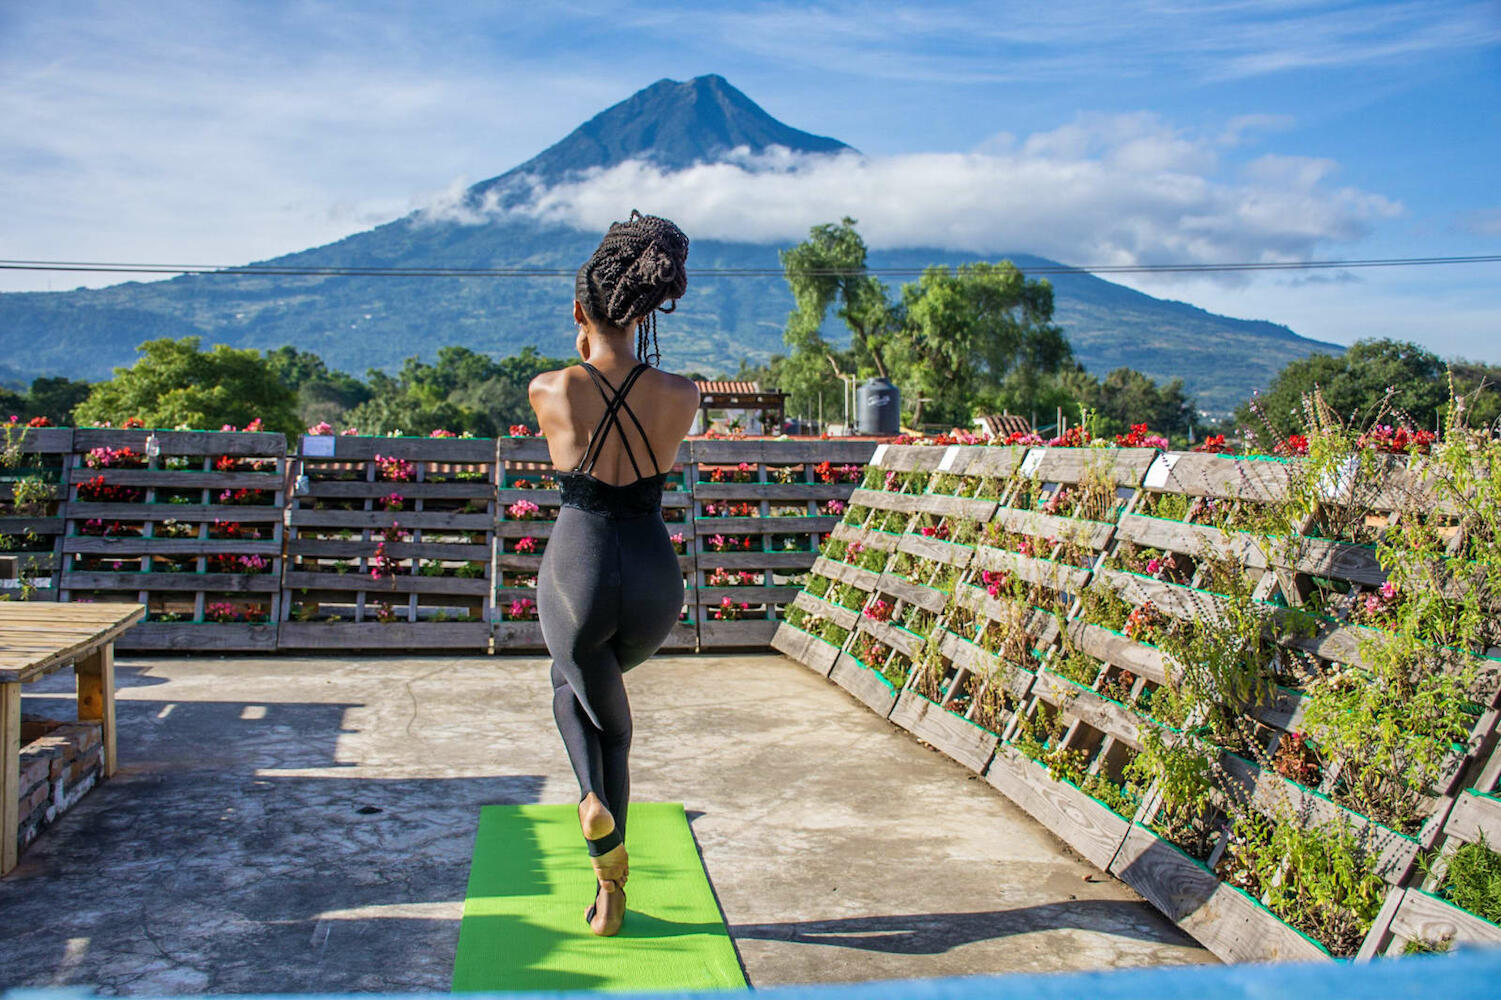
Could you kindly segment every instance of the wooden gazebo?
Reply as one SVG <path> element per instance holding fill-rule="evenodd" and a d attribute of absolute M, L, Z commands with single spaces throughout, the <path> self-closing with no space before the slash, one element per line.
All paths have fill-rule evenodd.
<path fill-rule="evenodd" d="M 696 382 L 700 392 L 700 411 L 704 429 L 709 427 L 709 410 L 714 409 L 737 409 L 760 411 L 763 426 L 769 422 L 779 430 L 783 420 L 787 394 L 773 389 L 764 391 L 757 382 L 741 381 L 700 380 Z"/>

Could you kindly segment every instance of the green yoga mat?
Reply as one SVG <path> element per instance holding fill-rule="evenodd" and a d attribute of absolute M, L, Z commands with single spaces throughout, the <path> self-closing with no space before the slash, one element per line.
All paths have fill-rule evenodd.
<path fill-rule="evenodd" d="M 626 887 L 628 912 L 617 937 L 593 935 L 583 917 L 596 884 L 579 828 L 576 805 L 485 806 L 481 810 L 473 862 L 462 917 L 453 978 L 454 992 L 517 990 L 669 990 L 743 988 L 747 985 L 697 852 L 681 803 L 632 803 L 629 814 L 630 877 Z"/>

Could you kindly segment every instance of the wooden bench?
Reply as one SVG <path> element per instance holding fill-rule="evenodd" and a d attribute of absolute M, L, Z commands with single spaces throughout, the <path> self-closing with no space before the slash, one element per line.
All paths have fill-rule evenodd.
<path fill-rule="evenodd" d="M 107 778 L 116 771 L 113 645 L 116 638 L 145 615 L 145 606 L 137 603 L 79 604 L 0 602 L 0 857 L 0 876 L 10 872 L 18 862 L 21 686 L 73 663 L 77 679 L 77 708 L 79 721 L 97 722 L 101 725 L 102 775 Z"/>

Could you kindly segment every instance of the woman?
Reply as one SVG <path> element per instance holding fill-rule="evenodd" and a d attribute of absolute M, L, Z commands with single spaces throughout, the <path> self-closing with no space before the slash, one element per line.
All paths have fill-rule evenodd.
<path fill-rule="evenodd" d="M 544 639 L 553 660 L 554 715 L 580 786 L 579 819 L 597 877 L 596 897 L 585 916 L 595 934 L 615 935 L 624 917 L 628 859 L 624 844 L 629 794 L 628 753 L 633 729 L 622 674 L 656 652 L 679 619 L 685 593 L 677 556 L 661 514 L 662 485 L 696 414 L 700 395 L 693 381 L 654 368 L 646 359 L 648 345 L 659 361 L 653 311 L 670 312 L 686 289 L 687 238 L 672 222 L 633 211 L 629 221 L 612 225 L 598 248 L 577 273 L 573 317 L 578 327 L 576 347 L 584 364 L 538 375 L 529 385 L 529 397 L 556 468 L 573 470 L 560 474 L 561 506 L 539 570 L 537 603 Z"/>

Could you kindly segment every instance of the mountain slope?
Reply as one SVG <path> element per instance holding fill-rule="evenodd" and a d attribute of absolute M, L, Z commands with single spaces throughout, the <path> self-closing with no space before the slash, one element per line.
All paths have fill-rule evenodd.
<path fill-rule="evenodd" d="M 245 275 L 231 272 L 60 293 L 0 294 L 0 349 L 20 371 L 99 379 L 134 359 L 136 344 L 153 337 L 201 334 L 205 341 L 264 349 L 289 344 L 321 354 L 331 365 L 360 374 L 370 367 L 393 369 L 411 354 L 430 358 L 447 343 L 507 355 L 530 343 L 545 353 L 567 356 L 572 347 L 571 278 L 457 278 Z M 1227 411 L 1294 357 L 1340 348 L 1299 337 L 1284 326 L 1217 316 L 1188 305 L 1160 300 L 1089 275 L 1055 275 L 1056 317 L 1085 365 L 1099 374 L 1124 364 L 1162 379 L 1180 374 L 1205 409 Z M 644 156 L 674 169 L 743 146 L 756 153 L 774 144 L 813 154 L 848 149 L 836 140 L 810 135 L 779 123 L 718 76 L 681 83 L 663 80 L 602 113 L 530 161 L 470 189 L 471 200 L 506 200 L 534 177 L 550 184 L 577 171 Z M 427 220 L 416 213 L 336 242 L 278 258 L 273 263 L 289 265 L 360 266 L 575 267 L 589 254 L 600 235 L 502 213 L 482 225 Z M 708 374 L 734 371 L 742 358 L 760 361 L 783 349 L 781 334 L 793 302 L 782 279 L 773 277 L 692 278 L 688 295 L 660 327 L 665 364 Z M 774 246 L 694 239 L 689 268 L 778 267 Z M 975 260 L 975 255 L 914 249 L 872 253 L 873 267 L 910 267 Z M 1008 256 L 1024 269 L 1051 262 L 1022 254 Z"/>
<path fill-rule="evenodd" d="M 838 153 L 851 148 L 836 139 L 812 135 L 779 122 L 721 77 L 713 73 L 683 83 L 665 78 L 598 114 L 534 158 L 497 177 L 476 184 L 468 191 L 472 204 L 494 189 L 518 197 L 533 179 L 551 185 L 589 169 L 607 167 L 633 159 L 646 159 L 667 170 L 678 170 L 697 163 L 717 161 L 740 147 L 757 154 L 777 145 L 805 153 Z M 501 205 L 512 200 L 502 196 Z"/>

